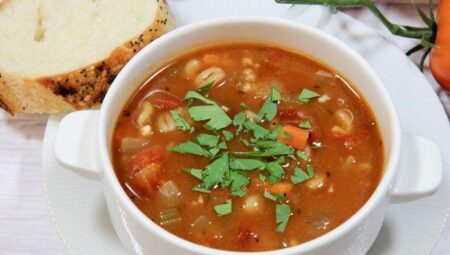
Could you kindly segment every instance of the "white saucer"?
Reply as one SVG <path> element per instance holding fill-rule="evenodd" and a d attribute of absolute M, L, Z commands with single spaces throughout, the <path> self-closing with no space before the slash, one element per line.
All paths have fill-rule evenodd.
<path fill-rule="evenodd" d="M 413 63 L 399 50 L 393 46 L 374 30 L 343 14 L 330 14 L 328 9 L 319 7 L 293 7 L 275 4 L 272 0 L 214 0 L 171 0 L 170 5 L 180 26 L 196 21 L 218 17 L 242 15 L 260 15 L 282 17 L 320 28 L 344 41 L 361 54 L 369 62 L 385 83 L 397 107 L 404 132 L 422 135 L 435 141 L 439 146 L 444 157 L 445 170 L 450 171 L 450 128 L 441 104 L 424 77 Z M 115 234 L 108 217 L 100 183 L 86 180 L 59 166 L 53 157 L 53 142 L 56 129 L 61 116 L 53 116 L 48 120 L 43 149 L 43 171 L 45 192 L 52 218 L 66 246 L 72 254 L 126 254 Z M 448 217 L 449 212 L 450 176 L 446 172 L 439 193 L 431 197 L 417 202 L 389 207 L 385 223 L 377 240 L 369 252 L 370 255 L 381 254 L 403 255 L 420 254 L 430 254 L 436 244 Z"/>

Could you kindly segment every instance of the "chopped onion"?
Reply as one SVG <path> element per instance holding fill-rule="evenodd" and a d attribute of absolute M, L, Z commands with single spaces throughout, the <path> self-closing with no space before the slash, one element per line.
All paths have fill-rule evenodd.
<path fill-rule="evenodd" d="M 192 228 L 203 228 L 208 227 L 211 223 L 208 219 L 208 217 L 204 215 L 202 215 L 197 218 L 196 219 L 191 225 Z"/>
<path fill-rule="evenodd" d="M 158 191 L 161 196 L 169 202 L 176 202 L 178 198 L 181 194 L 178 189 L 176 185 L 172 180 L 165 182 L 159 189 L 159 191 Z"/>

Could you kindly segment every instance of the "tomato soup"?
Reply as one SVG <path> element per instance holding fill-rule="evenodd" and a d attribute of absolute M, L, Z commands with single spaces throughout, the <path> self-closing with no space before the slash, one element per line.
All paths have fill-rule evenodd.
<path fill-rule="evenodd" d="M 347 220 L 361 208 L 375 190 L 383 174 L 384 148 L 377 121 L 367 102 L 345 79 L 332 69 L 306 56 L 275 47 L 256 44 L 225 44 L 195 51 L 178 58 L 151 76 L 129 100 L 119 118 L 113 135 L 112 152 L 115 171 L 125 191 L 137 207 L 154 222 L 175 235 L 198 244 L 224 250 L 243 251 L 265 251 L 294 246 L 318 237 L 332 230 Z"/>

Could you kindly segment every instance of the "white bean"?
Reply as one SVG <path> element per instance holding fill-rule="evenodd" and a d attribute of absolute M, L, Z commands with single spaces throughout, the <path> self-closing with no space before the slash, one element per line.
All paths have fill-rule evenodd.
<path fill-rule="evenodd" d="M 249 82 L 253 82 L 256 81 L 256 76 L 255 72 L 251 69 L 245 69 L 243 70 L 244 78 L 245 80 Z"/>
<path fill-rule="evenodd" d="M 347 109 L 340 109 L 335 112 L 335 116 L 339 124 L 339 125 L 347 134 L 352 132 L 353 126 L 353 115 L 351 111 Z"/>
<path fill-rule="evenodd" d="M 152 116 L 154 111 L 153 107 L 151 103 L 147 101 L 144 101 L 140 108 L 141 110 L 140 114 L 138 116 L 137 121 L 136 121 L 139 126 L 143 126 L 150 123 L 151 119 Z"/>
<path fill-rule="evenodd" d="M 192 59 L 186 63 L 184 68 L 184 72 L 187 77 L 191 77 L 198 71 L 201 66 L 201 62 L 197 59 Z"/>
<path fill-rule="evenodd" d="M 210 68 L 203 70 L 196 78 L 194 83 L 196 88 L 199 88 L 209 84 L 209 83 L 214 82 L 212 86 L 222 83 L 224 80 L 226 75 L 224 70 L 222 68 L 218 67 L 210 67 Z"/>
<path fill-rule="evenodd" d="M 317 190 L 323 187 L 325 183 L 325 179 L 323 175 L 321 174 L 319 174 L 315 176 L 307 181 L 306 184 L 307 187 L 312 190 Z"/>

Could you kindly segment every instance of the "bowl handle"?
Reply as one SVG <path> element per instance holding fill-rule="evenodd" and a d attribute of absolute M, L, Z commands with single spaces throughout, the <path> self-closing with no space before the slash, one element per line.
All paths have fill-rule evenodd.
<path fill-rule="evenodd" d="M 437 145 L 429 139 L 420 136 L 403 133 L 402 140 L 402 149 L 398 172 L 394 183 L 391 189 L 391 203 L 403 203 L 413 201 L 422 198 L 430 196 L 436 192 L 442 179 L 443 168 L 441 154 Z"/>
<path fill-rule="evenodd" d="M 57 160 L 62 166 L 69 169 L 86 178 L 91 179 L 98 180 L 100 176 L 99 160 L 98 155 L 97 141 L 98 122 L 100 114 L 100 110 L 85 110 L 73 112 L 65 116 L 59 124 L 56 134 L 54 149 L 54 153 Z"/>

